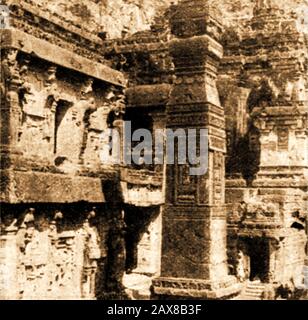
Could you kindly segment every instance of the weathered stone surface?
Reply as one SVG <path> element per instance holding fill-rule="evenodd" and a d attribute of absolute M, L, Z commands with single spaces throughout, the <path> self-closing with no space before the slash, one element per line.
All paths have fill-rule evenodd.
<path fill-rule="evenodd" d="M 62 174 L 53 174 L 34 172 L 22 172 L 8 170 L 2 172 L 2 179 L 8 179 L 4 190 L 1 190 L 1 201 L 11 203 L 33 203 L 37 202 L 46 203 L 64 203 L 84 201 L 92 203 L 100 203 L 105 202 L 105 197 L 103 191 L 102 182 L 99 178 L 81 177 L 68 177 Z"/>
<path fill-rule="evenodd" d="M 208 160 L 209 165 L 207 175 L 199 177 L 189 176 L 188 170 L 178 164 L 172 165 L 167 165 L 166 188 L 166 202 L 163 215 L 161 278 L 153 281 L 154 291 L 157 295 L 190 297 L 199 298 L 218 298 L 235 294 L 240 290 L 235 279 L 228 275 L 226 260 L 226 218 L 224 214 L 224 161 L 225 141 L 224 137 L 210 130 L 210 138 Z M 170 42 L 170 52 L 173 58 L 176 78 L 173 85 L 167 107 L 167 116 L 166 127 L 175 129 L 180 128 L 207 128 L 218 127 L 224 129 L 223 110 L 219 115 L 212 113 L 208 105 L 213 105 L 220 111 L 220 104 L 216 84 L 218 64 L 223 54 L 221 45 L 217 41 L 222 29 L 215 9 L 203 1 L 182 1 L 174 8 L 175 12 L 170 21 L 172 33 L 176 38 Z M 191 121 L 194 117 L 199 117 L 199 122 Z M 206 193 L 203 189 L 205 184 L 209 186 Z M 220 286 L 224 286 L 224 290 L 218 290 Z M 200 285 L 195 286 L 195 279 Z"/>
<path fill-rule="evenodd" d="M 270 5 L 266 8 L 255 7 L 253 18 L 247 23 L 248 31 L 244 31 L 238 39 L 229 33 L 229 46 L 225 45 L 225 55 L 221 69 L 220 88 L 222 102 L 230 116 L 226 119 L 228 134 L 228 149 L 227 168 L 228 180 L 226 192 L 230 210 L 228 240 L 229 261 L 234 270 L 243 270 L 240 278 L 254 280 L 259 279 L 263 282 L 273 283 L 277 282 L 290 287 L 290 282 L 302 283 L 302 272 L 294 271 L 302 269 L 305 261 L 304 244 L 307 240 L 305 229 L 306 214 L 301 215 L 300 212 L 307 212 L 307 203 L 305 194 L 307 190 L 307 160 L 303 150 L 307 150 L 307 119 L 307 78 L 305 69 L 307 64 L 307 49 L 303 35 L 304 29 L 297 24 L 295 16 L 287 14 Z M 283 259 L 283 251 L 289 251 L 292 246 L 294 253 Z M 235 106 L 237 117 L 230 115 Z M 266 264 L 258 263 L 259 255 Z M 235 102 L 235 93 L 241 97 Z M 236 46 L 243 50 L 240 55 Z M 234 93 L 226 93 L 232 88 Z M 282 22 L 278 28 L 277 21 Z"/>
<path fill-rule="evenodd" d="M 163 0 L 107 0 L 99 2 L 91 0 L 83 1 L 82 5 L 76 0 L 71 1 L 69 4 L 65 1 L 28 0 L 24 2 L 35 7 L 38 10 L 46 12 L 50 16 L 58 18 L 63 23 L 73 25 L 75 28 L 92 35 L 96 35 L 99 30 L 107 32 L 110 38 L 120 38 L 123 31 L 129 34 L 150 29 L 151 25 L 156 17 L 159 17 L 172 3 L 176 4 L 179 1 Z M 226 25 L 233 25 L 235 20 L 239 21 L 243 21 L 252 17 L 254 8 L 255 1 L 251 0 L 239 0 L 235 1 L 229 0 L 212 0 L 211 2 L 224 13 L 224 20 Z M 302 24 L 302 18 L 307 7 L 307 0 L 295 0 L 284 2 L 280 0 L 271 0 L 272 3 L 287 11 L 294 10 L 298 15 L 298 21 Z"/>
<path fill-rule="evenodd" d="M 281 296 L 281 291 L 291 292 L 303 286 L 303 267 L 307 260 L 308 165 L 307 106 L 307 1 L 197 0 L 172 1 L 166 0 L 48 1 L 40 0 L 3 1 L 10 6 L 10 29 L 1 30 L 0 135 L 1 192 L 0 249 L 0 299 L 105 299 L 150 298 L 150 285 L 153 278 L 154 298 L 174 297 L 219 299 L 232 298 L 244 287 L 241 297 L 249 298 L 249 290 L 258 293 L 258 298 L 273 299 Z M 184 165 L 143 164 L 125 164 L 123 153 L 116 164 L 109 150 L 110 139 L 103 135 L 112 128 L 120 132 L 120 140 L 111 142 L 123 149 L 124 121 L 132 121 L 133 130 L 144 128 L 153 133 L 156 129 L 203 128 L 209 131 L 209 171 L 200 177 L 188 175 L 189 167 Z M 164 130 L 159 134 L 164 141 Z"/>
<path fill-rule="evenodd" d="M 126 90 L 126 95 L 127 99 L 128 107 L 158 107 L 162 106 L 165 107 L 169 99 L 169 95 L 172 87 L 168 84 L 161 84 L 159 85 L 151 85 L 135 86 Z"/>
<path fill-rule="evenodd" d="M 1 30 L 1 48 L 13 48 L 25 53 L 34 55 L 49 62 L 81 73 L 115 85 L 125 86 L 125 80 L 122 74 L 100 63 L 95 62 L 64 49 L 50 43 L 44 40 L 41 40 L 18 30 Z M 57 51 L 57 55 L 53 53 Z"/>
<path fill-rule="evenodd" d="M 15 219 L 10 216 L 16 214 L 11 211 L 14 207 L 4 207 L 2 211 L 3 218 L 1 222 L 0 277 L 0 299 L 92 299 L 96 296 L 95 281 L 95 276 L 97 269 L 97 261 L 106 255 L 106 251 L 99 248 L 99 236 L 96 228 L 90 224 L 88 215 L 86 213 L 82 221 L 82 217 L 77 217 L 75 225 L 69 225 L 62 211 L 46 209 L 38 210 L 31 208 L 25 211 L 22 216 L 22 220 Z M 78 219 L 81 224 L 77 225 Z"/>

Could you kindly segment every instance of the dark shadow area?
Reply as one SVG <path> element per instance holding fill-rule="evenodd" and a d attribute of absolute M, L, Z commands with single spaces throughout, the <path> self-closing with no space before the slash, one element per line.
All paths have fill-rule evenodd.
<path fill-rule="evenodd" d="M 131 273 L 137 267 L 138 261 L 138 245 L 142 237 L 147 230 L 151 222 L 155 220 L 159 214 L 159 210 L 155 207 L 149 208 L 140 208 L 132 206 L 125 206 L 125 223 L 127 226 L 127 231 L 125 235 L 126 259 L 125 268 L 127 273 Z"/>
<path fill-rule="evenodd" d="M 243 178 L 246 180 L 248 186 L 250 187 L 256 176 L 259 170 L 260 162 L 261 149 L 260 140 L 260 134 L 258 129 L 251 125 L 247 134 L 238 141 L 231 152 L 231 155 L 227 158 L 226 165 L 226 169 L 227 175 L 231 176 L 237 173 L 241 173 Z"/>
<path fill-rule="evenodd" d="M 250 278 L 249 276 L 250 281 L 259 280 L 262 282 L 268 282 L 269 264 L 269 245 L 267 239 L 255 238 L 250 239 L 246 239 L 247 247 L 247 252 L 250 258 Z"/>

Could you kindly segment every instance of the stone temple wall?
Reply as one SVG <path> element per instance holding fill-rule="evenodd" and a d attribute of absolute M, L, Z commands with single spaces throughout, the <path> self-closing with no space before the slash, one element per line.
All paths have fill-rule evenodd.
<path fill-rule="evenodd" d="M 233 247 L 239 239 L 238 247 L 243 247 L 244 255 L 250 259 L 254 259 L 252 251 L 256 251 L 257 239 L 268 238 L 270 244 L 263 244 L 270 251 L 262 257 L 269 260 L 264 269 L 271 282 L 287 283 L 291 281 L 297 285 L 302 281 L 299 275 L 305 260 L 305 245 L 307 238 L 305 231 L 305 224 L 307 208 L 307 161 L 306 157 L 307 143 L 307 38 L 303 28 L 299 26 L 296 17 L 272 6 L 255 10 L 254 16 L 246 25 L 246 30 L 241 33 L 229 30 L 226 33 L 225 56 L 221 68 L 219 83 L 221 99 L 227 113 L 227 138 L 228 142 L 226 195 L 229 214 L 229 261 L 234 270 L 238 267 L 237 261 L 241 260 L 237 251 L 234 256 Z M 254 266 L 257 270 L 260 266 Z M 251 241 L 256 241 L 254 245 Z"/>
<path fill-rule="evenodd" d="M 139 289 L 149 299 L 151 282 L 156 296 L 171 297 L 224 298 L 239 294 L 244 281 L 260 279 L 273 291 L 280 285 L 301 285 L 302 269 L 307 257 L 307 195 L 308 190 L 307 143 L 307 22 L 303 13 L 307 6 L 307 0 L 280 1 L 276 0 L 206 1 L 200 0 L 180 1 L 155 1 L 93 0 L 81 1 L 6 0 L 11 10 L 10 28 L 1 30 L 1 111 L 0 126 L 1 148 L 0 297 L 6 299 L 69 299 L 126 298 L 122 279 L 125 272 L 125 284 L 131 285 L 137 275 L 141 281 L 125 292 L 135 296 Z M 210 137 L 209 172 L 199 179 L 189 176 L 187 166 L 135 166 L 109 163 L 108 142 L 100 138 L 107 128 L 116 128 L 123 134 L 123 120 L 131 120 L 136 129 L 146 125 L 150 130 L 183 127 L 208 128 Z M 262 258 L 258 264 L 255 252 Z"/>
<path fill-rule="evenodd" d="M 45 12 L 25 1 L 10 5 L 10 28 L 1 31 L 1 176 L 0 263 L 0 298 L 8 299 L 93 299 L 107 293 L 120 290 L 119 281 L 124 270 L 121 253 L 124 249 L 116 244 L 121 232 L 121 208 L 105 204 L 109 194 L 104 191 L 106 182 L 116 180 L 117 170 L 102 160 L 104 153 L 104 141 L 101 135 L 111 124 L 107 117 L 121 110 L 125 80 L 121 73 L 108 67 L 96 48 L 96 40 L 70 25 L 63 25 L 68 29 L 63 29 L 55 17 L 51 18 Z M 108 282 L 104 277 L 108 273 Z"/>
<path fill-rule="evenodd" d="M 107 140 L 102 136 L 109 128 L 117 128 L 121 133 L 125 103 L 123 90 L 127 81 L 122 73 L 112 68 L 101 52 L 102 39 L 72 23 L 72 16 L 66 21 L 46 7 L 30 1 L 19 1 L 18 3 L 8 2 L 10 10 L 10 27 L 1 31 L 1 119 L 0 123 L 1 141 L 1 156 L 0 283 L 0 296 L 4 299 L 88 299 L 112 297 L 120 297 L 123 292 L 122 279 L 125 268 L 125 249 L 124 236 L 127 229 L 130 234 L 136 232 L 125 226 L 124 218 L 125 204 L 143 208 L 154 207 L 157 213 L 162 202 L 162 173 L 136 171 L 112 164 Z M 142 272 L 156 274 L 159 267 L 159 254 L 152 265 L 147 267 Z M 152 249 L 152 237 L 143 237 L 143 248 Z M 150 221 L 145 221 L 140 237 L 150 228 Z M 143 267 L 141 248 L 138 265 L 133 267 Z M 159 217 L 157 221 L 154 233 L 160 228 Z M 142 196 L 146 190 L 147 197 Z"/>
<path fill-rule="evenodd" d="M 81 215 L 76 212 L 73 225 L 68 219 L 68 213 L 58 210 L 32 208 L 21 213 L 21 219 L 15 214 L 20 210 L 16 208 L 2 208 L 3 222 L 1 236 L 1 274 L 0 295 L 1 299 L 92 299 L 97 293 L 95 279 L 96 279 L 97 263 L 102 258 L 97 229 L 90 225 L 87 217 L 82 221 Z"/>

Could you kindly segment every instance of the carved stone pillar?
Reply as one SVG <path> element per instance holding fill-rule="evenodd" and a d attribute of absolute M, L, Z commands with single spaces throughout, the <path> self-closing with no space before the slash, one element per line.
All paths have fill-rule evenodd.
<path fill-rule="evenodd" d="M 129 150 L 124 150 L 126 144 L 124 140 L 125 138 L 125 127 L 123 118 L 125 111 L 125 97 L 121 90 L 111 87 L 112 92 L 113 96 L 110 100 L 111 106 L 111 113 L 113 120 L 112 126 L 117 132 L 121 141 L 113 141 L 113 148 L 117 148 L 117 150 L 114 154 L 117 159 L 115 159 L 117 164 L 126 165 L 124 164 L 125 158 L 125 152 L 132 152 Z M 119 146 L 116 145 L 118 142 Z"/>
<path fill-rule="evenodd" d="M 82 111 L 82 137 L 81 139 L 80 150 L 78 158 L 78 163 L 80 164 L 84 164 L 84 157 L 86 148 L 87 148 L 89 132 L 90 122 L 90 115 L 97 110 L 97 107 L 95 103 L 95 99 L 93 97 L 93 79 L 91 78 L 87 78 L 83 84 L 81 88 L 80 102 L 80 106 Z"/>
<path fill-rule="evenodd" d="M 95 299 L 95 278 L 97 270 L 97 260 L 101 258 L 101 254 L 100 249 L 98 245 L 98 235 L 97 231 L 95 227 L 91 226 L 90 219 L 94 218 L 96 213 L 94 207 L 91 211 L 86 213 L 86 218 L 83 224 L 83 229 L 85 240 L 84 264 L 82 278 L 82 297 L 85 299 Z"/>
<path fill-rule="evenodd" d="M 153 135 L 155 135 L 155 145 L 157 144 L 163 146 L 160 148 L 158 148 L 154 150 L 155 157 L 160 160 L 158 164 L 157 165 L 155 160 L 155 164 L 154 168 L 156 172 L 161 173 L 159 172 L 163 172 L 164 168 L 164 152 L 165 148 L 164 147 L 166 143 L 165 134 L 166 121 L 166 117 L 165 112 L 154 112 L 150 113 L 151 118 L 152 116 L 153 122 Z M 156 133 L 158 130 L 162 133 L 156 135 Z M 159 139 L 159 141 L 156 141 L 156 139 Z"/>
<path fill-rule="evenodd" d="M 47 95 L 47 101 L 45 105 L 44 111 L 45 121 L 43 129 L 44 133 L 43 138 L 50 142 L 48 150 L 50 155 L 54 153 L 55 147 L 55 143 L 56 139 L 54 138 L 55 130 L 56 115 L 58 100 L 59 99 L 58 94 L 58 87 L 56 81 L 57 80 L 56 75 L 57 71 L 57 67 L 52 65 L 47 69 L 45 82 L 44 84 Z"/>
<path fill-rule="evenodd" d="M 281 247 L 282 247 L 280 241 L 276 239 L 272 238 L 271 238 L 269 239 L 268 240 L 269 249 L 268 274 L 268 283 L 272 283 L 276 281 L 278 282 L 279 281 L 277 272 L 274 272 L 280 267 L 279 264 L 279 258 Z M 280 271 L 283 272 L 283 270 Z"/>
<path fill-rule="evenodd" d="M 19 132 L 21 123 L 21 118 L 22 112 L 19 99 L 19 92 L 21 88 L 22 82 L 20 78 L 19 67 L 17 59 L 18 50 L 14 49 L 5 49 L 1 59 L 1 96 L 3 97 L 1 100 L 1 145 L 2 153 L 6 149 L 11 150 L 11 153 L 19 153 L 17 145 Z"/>
<path fill-rule="evenodd" d="M 208 5 L 207 1 L 185 1 L 179 3 L 170 21 L 172 33 L 176 38 L 170 42 L 170 50 L 175 66 L 176 77 L 167 108 L 166 129 L 182 129 L 196 129 L 199 136 L 199 129 L 208 129 L 209 137 L 208 170 L 205 175 L 197 176 L 189 175 L 189 171 L 186 165 L 167 165 L 166 188 L 166 203 L 163 214 L 163 230 L 161 272 L 161 277 L 154 281 L 154 292 L 158 295 L 215 299 L 230 296 L 238 292 L 240 288 L 234 277 L 228 275 L 226 248 L 226 217 L 224 204 L 225 170 L 224 166 L 225 148 L 225 130 L 224 111 L 220 104 L 216 85 L 217 69 L 223 54 L 222 47 L 218 41 L 221 31 L 221 26 L 214 8 Z"/>

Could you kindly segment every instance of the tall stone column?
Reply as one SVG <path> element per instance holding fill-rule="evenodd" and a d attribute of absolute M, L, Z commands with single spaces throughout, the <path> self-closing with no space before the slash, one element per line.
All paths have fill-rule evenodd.
<path fill-rule="evenodd" d="M 5 153 L 9 150 L 11 154 L 20 154 L 20 151 L 18 147 L 18 138 L 21 122 L 22 112 L 19 100 L 19 93 L 22 88 L 22 82 L 20 76 L 20 69 L 17 58 L 18 50 L 14 49 L 5 49 L 1 58 L 1 67 L 0 92 L 2 97 L 0 106 L 1 110 L 1 116 L 0 120 L 1 124 L 0 128 L 1 140 L 0 142 L 2 147 L 1 153 Z"/>
<path fill-rule="evenodd" d="M 217 12 L 204 0 L 189 1 L 185 0 L 179 3 L 170 21 L 172 34 L 174 38 L 170 43 L 170 50 L 174 63 L 176 76 L 167 109 L 167 116 L 166 127 L 173 130 L 184 129 L 186 133 L 190 129 L 208 129 L 209 137 L 208 170 L 206 174 L 201 176 L 191 176 L 188 165 L 167 165 L 166 176 L 166 204 L 164 208 L 163 217 L 161 276 L 153 282 L 155 295 L 216 299 L 225 298 L 237 293 L 240 289 L 234 277 L 228 275 L 228 271 L 226 251 L 226 218 L 224 193 L 225 185 L 225 166 L 224 162 L 226 146 L 224 111 L 220 104 L 216 83 L 217 70 L 224 51 L 219 41 L 222 29 Z"/>

